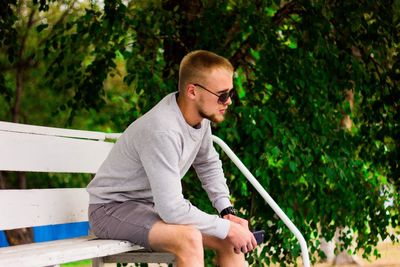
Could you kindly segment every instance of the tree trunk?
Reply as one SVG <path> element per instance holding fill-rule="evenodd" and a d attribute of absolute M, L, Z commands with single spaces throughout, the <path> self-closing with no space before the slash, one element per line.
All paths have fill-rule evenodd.
<path fill-rule="evenodd" d="M 172 10 L 178 6 L 179 6 L 179 13 L 183 15 L 179 19 L 183 21 L 189 22 L 190 23 L 179 22 L 179 25 L 183 25 L 182 26 L 179 31 L 179 35 L 174 35 L 164 40 L 164 58 L 167 65 L 164 69 L 163 76 L 166 78 L 171 76 L 176 70 L 176 66 L 179 66 L 180 61 L 187 53 L 191 51 L 195 44 L 197 40 L 192 28 L 189 26 L 191 21 L 192 21 L 202 12 L 203 8 L 201 1 L 197 0 L 189 1 L 184 1 L 169 0 L 163 1 L 162 5 L 165 10 Z"/>
<path fill-rule="evenodd" d="M 18 51 L 18 59 L 16 71 L 16 90 L 14 104 L 11 111 L 12 113 L 12 121 L 16 123 L 20 122 L 21 105 L 21 101 L 24 87 L 24 83 L 25 69 L 27 67 L 24 63 L 24 55 L 26 42 L 29 32 L 29 31 L 33 24 L 33 20 L 35 12 L 32 8 L 30 13 L 26 31 L 22 38 L 20 47 Z M 33 232 L 31 228 L 24 228 L 20 229 L 10 230 L 4 231 L 10 245 L 15 245 L 31 243 L 33 242 Z M 18 184 L 19 189 L 26 189 L 26 172 L 17 172 Z"/>

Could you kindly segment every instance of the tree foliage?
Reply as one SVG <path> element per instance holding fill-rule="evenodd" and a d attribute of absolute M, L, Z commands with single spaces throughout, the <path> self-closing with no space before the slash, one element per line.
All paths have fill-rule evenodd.
<path fill-rule="evenodd" d="M 399 157 L 400 1 L 212 1 L 188 1 L 164 0 L 160 1 L 111 1 L 83 3 L 76 1 L 55 2 L 45 1 L 30 5 L 21 1 L 1 2 L 0 97 L 0 118 L 4 120 L 17 120 L 25 123 L 119 132 L 149 109 L 167 93 L 176 90 L 179 62 L 187 52 L 197 49 L 210 50 L 229 58 L 236 68 L 234 104 L 225 122 L 215 126 L 214 132 L 229 144 L 303 233 L 313 254 L 318 251 L 320 236 L 331 240 L 337 227 L 346 227 L 341 236 L 344 250 L 354 241 L 356 250 L 364 249 L 366 257 L 379 254 L 373 250 L 379 239 L 396 238 L 388 229 L 399 225 Z M 250 255 L 250 261 L 292 263 L 301 252 L 296 240 L 235 167 L 223 156 L 227 176 L 235 205 L 244 215 L 250 217 L 253 227 L 267 229 L 267 243 L 260 256 Z M 184 181 L 190 199 L 203 208 L 210 209 L 198 184 L 190 174 Z M 353 126 L 346 128 L 341 123 L 347 115 Z M 349 91 L 355 97 L 351 102 L 347 98 Z"/>

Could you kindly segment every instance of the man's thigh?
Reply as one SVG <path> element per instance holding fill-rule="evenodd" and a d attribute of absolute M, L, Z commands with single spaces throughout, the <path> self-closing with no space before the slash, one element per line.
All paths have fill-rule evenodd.
<path fill-rule="evenodd" d="M 150 248 L 148 237 L 150 230 L 156 222 L 161 220 L 157 213 L 154 210 L 154 206 L 151 202 L 141 201 L 128 201 L 121 203 L 93 204 L 89 206 L 89 218 L 92 229 L 95 235 L 100 238 L 111 239 L 116 239 L 127 240 L 131 242 L 142 246 L 150 250 Z"/>
<path fill-rule="evenodd" d="M 202 248 L 202 236 L 199 230 L 192 226 L 184 225 L 168 224 L 162 221 L 157 221 L 153 226 L 149 234 L 149 243 L 152 249 L 156 251 L 164 251 L 171 252 L 176 254 L 183 250 L 189 249 L 193 249 L 194 246 Z"/>
<path fill-rule="evenodd" d="M 205 248 L 212 249 L 217 251 L 222 250 L 226 250 L 228 249 L 233 251 L 233 246 L 229 241 L 221 239 L 207 235 L 201 234 L 198 230 L 191 226 L 182 225 L 166 224 L 163 220 L 155 223 L 150 231 L 149 236 L 149 242 L 152 248 L 157 251 L 167 251 L 171 252 L 180 249 L 177 247 L 183 243 L 186 239 L 190 239 L 190 236 L 197 235 Z"/>
<path fill-rule="evenodd" d="M 244 253 L 236 254 L 232 245 L 228 240 L 224 240 L 206 235 L 201 234 L 199 230 L 191 226 L 183 225 L 175 225 L 167 224 L 161 221 L 160 222 L 155 223 L 149 233 L 149 243 L 153 250 L 158 251 L 164 251 L 171 252 L 177 255 L 181 252 L 184 251 L 188 252 L 193 251 L 193 258 L 195 254 L 203 259 L 203 247 L 215 250 L 218 256 L 218 262 L 220 266 L 236 267 L 237 266 L 244 267 Z"/>

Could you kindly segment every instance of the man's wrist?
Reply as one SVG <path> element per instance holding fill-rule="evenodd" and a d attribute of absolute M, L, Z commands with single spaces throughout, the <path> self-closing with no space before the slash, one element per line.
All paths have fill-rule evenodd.
<path fill-rule="evenodd" d="M 230 214 L 235 215 L 237 214 L 237 211 L 231 206 L 228 207 L 224 209 L 220 212 L 220 217 L 222 218 L 226 215 Z"/>

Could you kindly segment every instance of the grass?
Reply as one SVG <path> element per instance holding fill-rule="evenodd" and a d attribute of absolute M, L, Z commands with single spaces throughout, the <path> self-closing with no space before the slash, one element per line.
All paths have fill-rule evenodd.
<path fill-rule="evenodd" d="M 61 264 L 62 267 L 91 267 L 92 265 L 92 261 L 90 260 L 83 260 L 81 261 L 73 262 L 69 263 Z"/>

